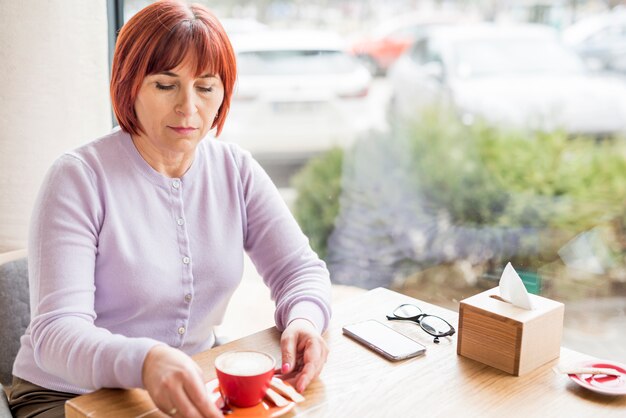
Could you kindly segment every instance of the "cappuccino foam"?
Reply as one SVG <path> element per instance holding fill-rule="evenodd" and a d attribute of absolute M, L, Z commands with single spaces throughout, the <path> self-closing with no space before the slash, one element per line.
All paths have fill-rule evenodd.
<path fill-rule="evenodd" d="M 247 351 L 239 351 L 221 354 L 216 360 L 215 367 L 224 373 L 237 376 L 253 376 L 262 374 L 270 370 L 274 367 L 274 361 L 272 357 L 261 352 Z"/>

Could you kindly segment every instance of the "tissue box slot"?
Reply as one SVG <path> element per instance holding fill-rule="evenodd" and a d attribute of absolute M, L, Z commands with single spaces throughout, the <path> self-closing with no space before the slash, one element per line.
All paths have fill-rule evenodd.
<path fill-rule="evenodd" d="M 457 347 L 457 354 L 480 362 L 514 375 L 523 375 L 558 357 L 560 352 L 564 307 L 562 303 L 535 295 L 530 295 L 536 308 L 531 311 L 519 308 L 499 298 L 499 289 L 496 287 L 461 301 L 459 315 L 459 329 Z"/>
<path fill-rule="evenodd" d="M 490 295 L 490 297 L 499 301 L 510 304 L 512 303 L 502 298 L 501 296 L 497 295 Z"/>

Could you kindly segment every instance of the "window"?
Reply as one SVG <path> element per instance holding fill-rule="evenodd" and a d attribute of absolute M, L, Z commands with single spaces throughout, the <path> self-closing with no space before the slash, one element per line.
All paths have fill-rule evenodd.
<path fill-rule="evenodd" d="M 368 288 L 383 286 L 456 310 L 461 299 L 497 285 L 505 264 L 511 262 L 530 292 L 561 301 L 567 305 L 563 345 L 600 357 L 617 360 L 626 357 L 626 341 L 622 331 L 626 313 L 626 151 L 626 82 L 582 72 L 578 57 L 567 52 L 555 41 L 528 42 L 523 39 L 472 40 L 469 33 L 451 49 L 422 37 L 409 50 L 413 68 L 392 68 L 386 77 L 362 78 L 356 86 L 349 83 L 358 77 L 331 78 L 330 72 L 341 75 L 360 66 L 343 53 L 323 49 L 313 52 L 294 48 L 288 51 L 239 51 L 241 94 L 233 102 L 223 139 L 251 148 L 257 157 L 272 155 L 261 163 L 276 181 L 314 247 L 327 262 L 334 282 Z M 310 27 L 343 33 L 347 48 L 359 33 L 369 34 L 384 15 L 408 13 L 409 2 L 346 2 L 294 2 L 223 1 L 204 1 L 220 18 L 257 20 L 264 30 Z M 418 66 L 434 61 L 443 62 L 447 75 L 440 85 L 428 84 L 429 89 L 439 89 L 437 97 L 446 97 L 449 114 L 424 104 L 430 92 L 420 93 Z M 414 118 L 407 129 L 385 129 L 389 102 L 404 94 L 411 96 L 400 102 Z M 150 0 L 109 1 L 126 20 Z M 455 2 L 461 13 L 478 13 L 493 18 L 495 12 L 475 2 Z M 266 78 L 263 90 L 248 77 L 262 74 L 281 74 L 277 82 Z M 236 50 L 240 36 L 254 36 L 254 29 L 231 37 Z M 545 21 L 545 10 L 537 9 L 532 18 Z M 354 93 L 341 95 L 341 88 L 351 88 Z M 502 13 L 514 11 L 501 4 Z"/>
<path fill-rule="evenodd" d="M 247 75 L 251 74 L 255 75 L 266 74 L 283 75 L 296 74 L 315 74 L 352 73 L 358 64 L 353 57 L 346 54 L 342 51 L 314 50 L 281 50 L 279 51 L 246 51 L 238 54 L 238 66 L 239 74 L 243 75 Z"/>

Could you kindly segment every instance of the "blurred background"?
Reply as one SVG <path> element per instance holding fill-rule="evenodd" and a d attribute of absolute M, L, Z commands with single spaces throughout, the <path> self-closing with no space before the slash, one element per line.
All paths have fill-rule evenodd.
<path fill-rule="evenodd" d="M 626 361 L 626 44 L 626 2 L 605 0 L 534 1 L 460 0 L 322 0 L 262 1 L 202 0 L 222 20 L 237 53 L 239 76 L 229 119 L 219 140 L 236 142 L 252 152 L 274 180 L 315 249 L 329 266 L 333 283 L 367 289 L 383 286 L 457 311 L 461 299 L 496 286 L 506 262 L 512 262 L 530 292 L 566 303 L 564 346 L 608 359 Z M 138 0 L 18 2 L 0 1 L 0 68 L 9 81 L 1 97 L 0 170 L 0 249 L 24 248 L 30 206 L 46 168 L 59 153 L 106 133 L 114 124 L 108 99 L 108 71 L 116 30 L 149 1 Z"/>

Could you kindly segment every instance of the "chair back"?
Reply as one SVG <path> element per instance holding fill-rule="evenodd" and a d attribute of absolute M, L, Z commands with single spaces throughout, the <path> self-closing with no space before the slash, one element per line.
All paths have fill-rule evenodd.
<path fill-rule="evenodd" d="M 0 254 L 0 375 L 0 383 L 7 386 L 11 384 L 13 363 L 20 346 L 20 338 L 24 333 L 29 323 L 30 319 L 29 288 L 26 249 Z"/>

